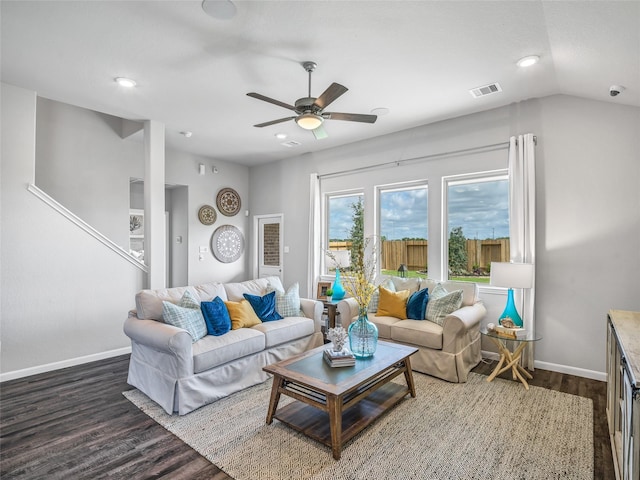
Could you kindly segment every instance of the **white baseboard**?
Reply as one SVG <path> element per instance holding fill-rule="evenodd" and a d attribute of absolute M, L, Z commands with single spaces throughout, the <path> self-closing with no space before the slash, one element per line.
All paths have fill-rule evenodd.
<path fill-rule="evenodd" d="M 534 363 L 534 367 L 545 370 L 557 372 L 600 381 L 606 381 L 607 377 L 606 373 L 574 367 L 546 362 L 535 360 Z M 498 361 L 500 357 L 498 353 L 489 351 L 481 351 L 482 358 L 487 358 Z"/>
<path fill-rule="evenodd" d="M 2 382 L 25 377 L 38 374 L 91 362 L 131 353 L 131 346 L 118 349 L 102 352 L 81 357 L 78 357 L 61 361 L 32 367 L 0 374 L 0 382 Z"/>

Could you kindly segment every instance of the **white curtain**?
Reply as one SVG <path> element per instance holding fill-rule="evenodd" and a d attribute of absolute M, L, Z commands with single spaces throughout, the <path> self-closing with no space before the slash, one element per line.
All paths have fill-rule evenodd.
<path fill-rule="evenodd" d="M 529 289 L 523 289 L 515 292 L 515 299 L 517 307 L 523 319 L 524 327 L 529 333 L 535 333 L 535 313 L 534 309 L 535 287 L 535 138 L 533 133 L 510 138 L 509 152 L 510 202 L 510 255 L 513 262 L 534 264 L 534 274 L 533 287 Z M 534 342 L 531 342 L 523 356 L 523 365 L 530 370 L 534 370 Z"/>
<path fill-rule="evenodd" d="M 309 236 L 308 273 L 309 271 L 307 298 L 316 298 L 316 293 L 315 288 L 320 275 L 320 257 L 322 236 L 321 229 L 321 207 L 320 180 L 317 172 L 310 174 L 310 205 Z"/>

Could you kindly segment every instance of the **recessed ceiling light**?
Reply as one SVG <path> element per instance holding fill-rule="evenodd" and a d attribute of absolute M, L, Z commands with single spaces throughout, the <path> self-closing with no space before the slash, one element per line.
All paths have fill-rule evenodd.
<path fill-rule="evenodd" d="M 138 84 L 133 80 L 128 78 L 122 77 L 117 77 L 113 80 L 121 86 L 128 88 L 132 88 L 136 86 Z"/>
<path fill-rule="evenodd" d="M 373 109 L 369 112 L 372 114 L 379 116 L 387 115 L 389 113 L 389 109 L 385 107 L 378 107 Z"/>
<path fill-rule="evenodd" d="M 285 133 L 276 133 L 275 136 L 277 139 L 282 140 L 286 139 L 287 138 L 287 134 Z"/>
<path fill-rule="evenodd" d="M 528 67 L 538 63 L 540 57 L 536 55 L 530 55 L 532 56 L 527 56 L 522 58 L 518 60 L 517 65 L 520 67 Z"/>
<path fill-rule="evenodd" d="M 202 5 L 202 9 L 210 16 L 214 18 L 224 20 L 228 20 L 234 17 L 237 13 L 237 9 L 234 3 L 230 0 L 203 0 Z"/>

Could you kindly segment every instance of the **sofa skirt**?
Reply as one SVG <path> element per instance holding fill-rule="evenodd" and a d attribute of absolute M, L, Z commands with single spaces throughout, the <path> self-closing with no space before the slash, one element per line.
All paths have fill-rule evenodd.
<path fill-rule="evenodd" d="M 321 332 L 317 332 L 294 341 L 267 349 L 200 373 L 181 378 L 176 378 L 166 374 L 161 364 L 167 361 L 166 355 L 139 344 L 132 345 L 132 353 L 129 366 L 128 383 L 137 388 L 157 403 L 169 414 L 177 413 L 183 415 L 205 405 L 216 401 L 238 391 L 263 382 L 271 377 L 261 369 L 265 366 L 282 360 L 324 344 Z"/>

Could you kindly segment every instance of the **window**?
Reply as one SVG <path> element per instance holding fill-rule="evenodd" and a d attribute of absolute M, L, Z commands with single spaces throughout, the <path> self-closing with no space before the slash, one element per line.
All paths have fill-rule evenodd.
<path fill-rule="evenodd" d="M 379 214 L 379 233 L 381 240 L 381 262 L 380 269 L 382 274 L 408 276 L 426 276 L 427 269 L 428 235 L 427 213 L 428 199 L 427 184 L 414 184 L 400 187 L 388 188 L 382 187 L 378 190 L 380 207 Z"/>
<path fill-rule="evenodd" d="M 445 178 L 447 233 L 447 239 L 445 243 L 448 247 L 447 252 L 448 278 L 454 280 L 470 281 L 480 283 L 489 283 L 491 261 L 509 261 L 509 180 L 506 172 L 493 172 L 489 173 Z"/>
<path fill-rule="evenodd" d="M 343 194 L 330 194 L 326 196 L 327 220 L 327 245 L 331 254 L 325 256 L 325 273 L 334 272 L 336 267 L 347 268 L 350 264 L 350 251 L 352 244 L 352 240 L 354 236 L 362 238 L 363 234 L 364 210 L 364 201 L 362 192 Z"/>

